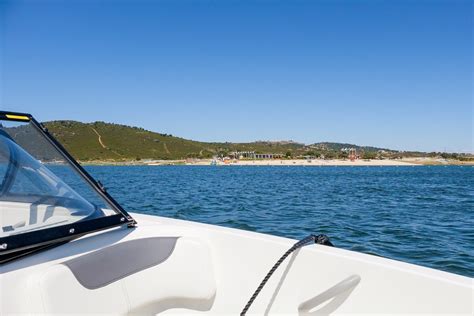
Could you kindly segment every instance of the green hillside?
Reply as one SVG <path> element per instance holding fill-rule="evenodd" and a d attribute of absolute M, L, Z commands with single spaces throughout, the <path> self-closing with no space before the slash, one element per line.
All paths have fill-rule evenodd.
<path fill-rule="evenodd" d="M 149 158 L 156 159 L 177 159 L 184 158 L 191 154 L 198 155 L 207 148 L 204 143 L 197 142 L 162 134 L 151 132 L 140 128 L 102 122 L 84 123 L 73 121 L 54 121 L 45 123 L 46 126 L 55 137 L 71 152 L 73 156 L 80 160 L 124 160 Z"/>
<path fill-rule="evenodd" d="M 153 132 L 140 128 L 117 124 L 101 122 L 85 123 L 74 121 L 53 121 L 44 123 L 50 131 L 66 148 L 76 159 L 83 161 L 124 161 L 148 159 L 172 160 L 190 158 L 210 158 L 216 155 L 225 156 L 234 151 L 253 151 L 257 153 L 276 154 L 291 157 L 307 157 L 348 158 L 348 148 L 355 148 L 362 158 L 373 158 L 382 156 L 386 158 L 429 156 L 440 156 L 440 153 L 407 152 L 400 152 L 383 148 L 342 143 L 328 142 L 323 142 L 307 145 L 290 141 L 259 141 L 247 143 L 232 143 L 202 142 L 184 139 L 170 135 Z M 25 134 L 24 140 L 28 142 L 29 136 Z M 21 134 L 21 130 L 16 131 Z"/>
<path fill-rule="evenodd" d="M 353 144 L 345 143 L 323 142 L 319 142 L 321 143 L 317 143 L 307 146 L 314 149 L 325 150 L 332 150 L 339 151 L 345 148 L 355 148 L 356 150 L 363 151 L 373 152 L 380 151 L 392 151 L 389 149 L 370 146 L 361 146 Z"/>
<path fill-rule="evenodd" d="M 161 159 L 209 158 L 217 154 L 225 155 L 233 151 L 255 151 L 259 153 L 279 153 L 284 154 L 290 152 L 297 154 L 304 152 L 305 145 L 291 142 L 268 142 L 238 143 L 208 143 L 189 140 L 165 134 L 148 131 L 141 128 L 103 122 L 85 123 L 74 121 L 52 121 L 43 123 L 49 130 L 66 148 L 75 158 L 83 161 L 98 160 L 116 160 Z"/>

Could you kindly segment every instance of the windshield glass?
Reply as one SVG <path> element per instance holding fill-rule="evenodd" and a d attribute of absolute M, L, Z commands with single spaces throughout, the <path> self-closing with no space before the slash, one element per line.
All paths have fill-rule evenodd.
<path fill-rule="evenodd" d="M 117 214 L 107 202 L 76 170 L 67 160 L 41 133 L 32 123 L 21 123 L 9 121 L 0 121 L 0 238 L 21 233 Z"/>

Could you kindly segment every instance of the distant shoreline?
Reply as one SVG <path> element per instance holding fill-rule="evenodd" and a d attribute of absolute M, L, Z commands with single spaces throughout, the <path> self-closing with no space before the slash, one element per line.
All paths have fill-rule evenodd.
<path fill-rule="evenodd" d="M 474 161 L 464 161 L 443 159 L 427 158 L 406 158 L 404 159 L 372 159 L 370 160 L 360 159 L 353 161 L 349 160 L 335 159 L 326 160 L 322 159 L 313 159 L 309 160 L 301 159 L 242 160 L 216 161 L 216 166 L 437 166 L 435 165 L 444 166 L 450 165 L 459 166 L 474 166 Z M 200 166 L 211 166 L 213 159 L 189 159 L 187 160 L 157 160 L 135 161 L 80 161 L 81 165 L 90 166 L 156 166 L 177 165 Z"/>

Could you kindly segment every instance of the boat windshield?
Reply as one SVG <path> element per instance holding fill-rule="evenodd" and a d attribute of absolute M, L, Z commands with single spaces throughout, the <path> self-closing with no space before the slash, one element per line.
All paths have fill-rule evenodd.
<path fill-rule="evenodd" d="M 83 169 L 72 163 L 71 159 L 44 134 L 39 124 L 34 125 L 31 121 L 21 122 L 0 119 L 0 239 L 7 237 L 90 220 L 94 220 L 118 214 L 117 208 L 94 187 L 95 182 L 82 174 Z"/>

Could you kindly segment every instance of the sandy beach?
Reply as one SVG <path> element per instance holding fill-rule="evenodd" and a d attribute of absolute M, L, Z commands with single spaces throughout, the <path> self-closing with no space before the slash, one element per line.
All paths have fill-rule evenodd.
<path fill-rule="evenodd" d="M 474 161 L 467 161 L 451 160 L 423 157 L 418 158 L 388 159 L 381 160 L 377 159 L 368 160 L 360 159 L 354 161 L 348 160 L 332 159 L 328 160 L 318 159 L 307 160 L 301 159 L 291 159 L 247 160 L 228 160 L 224 162 L 219 160 L 216 162 L 217 166 L 406 166 L 429 165 L 459 165 L 474 166 Z M 138 165 L 159 166 L 174 165 L 207 166 L 212 165 L 213 159 L 184 159 L 182 160 L 156 160 L 134 161 L 84 161 L 80 164 L 87 165 Z"/>
<path fill-rule="evenodd" d="M 232 166 L 406 166 L 429 165 L 474 165 L 474 162 L 464 162 L 455 160 L 451 160 L 427 158 L 407 158 L 405 159 L 387 159 L 381 160 L 377 159 L 367 160 L 361 159 L 353 161 L 349 160 L 331 159 L 332 160 L 314 159 L 310 160 L 298 159 L 283 159 L 261 160 L 230 160 L 225 162 L 221 161 L 217 161 L 217 165 Z M 194 161 L 188 161 L 184 163 L 187 165 L 210 165 L 212 160 L 198 160 Z"/>
<path fill-rule="evenodd" d="M 402 166 L 415 165 L 417 164 L 398 160 L 357 160 L 353 161 L 347 160 L 338 160 L 334 159 L 332 160 L 314 159 L 310 160 L 298 159 L 275 159 L 271 160 L 240 160 L 225 162 L 218 161 L 217 165 L 225 165 L 248 166 Z"/>

